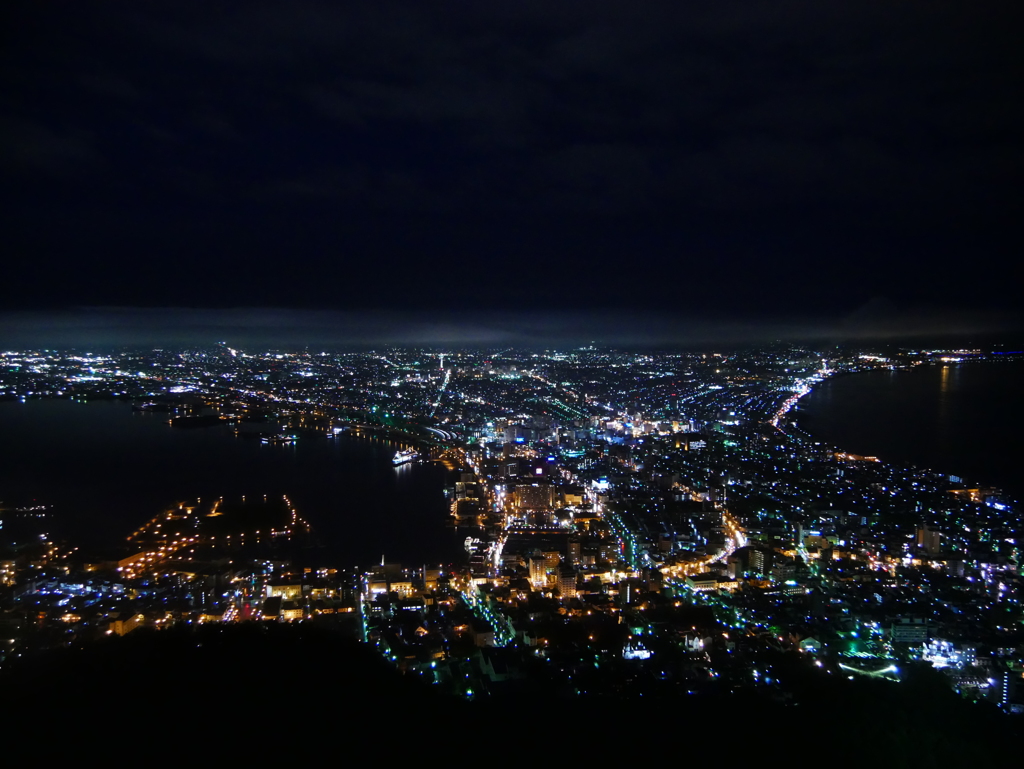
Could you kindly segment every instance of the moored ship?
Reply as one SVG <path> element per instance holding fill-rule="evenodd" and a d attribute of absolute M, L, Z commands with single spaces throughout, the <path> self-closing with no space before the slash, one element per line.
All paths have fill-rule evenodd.
<path fill-rule="evenodd" d="M 393 464 L 397 466 L 417 459 L 419 455 L 415 449 L 409 448 L 410 449 L 401 450 L 396 453 L 393 458 Z"/>

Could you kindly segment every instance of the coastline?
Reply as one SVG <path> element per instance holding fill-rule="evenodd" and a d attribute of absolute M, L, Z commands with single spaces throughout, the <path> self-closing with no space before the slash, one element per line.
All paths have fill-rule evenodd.
<path fill-rule="evenodd" d="M 807 437 L 839 451 L 851 451 L 858 454 L 876 456 L 887 464 L 925 469 L 931 472 L 959 477 L 968 485 L 997 487 L 1017 501 L 1021 499 L 1021 489 L 1011 481 L 1012 474 L 1004 461 L 996 461 L 1006 453 L 997 442 L 984 440 L 970 441 L 959 435 L 964 417 L 955 412 L 967 409 L 968 400 L 972 409 L 988 408 L 994 412 L 1000 410 L 986 398 L 968 398 L 962 393 L 953 394 L 926 392 L 934 405 L 939 404 L 953 414 L 944 426 L 954 437 L 949 438 L 948 457 L 934 461 L 936 443 L 923 435 L 913 447 L 904 438 L 915 430 L 895 425 L 882 430 L 878 420 L 865 422 L 863 414 L 851 415 L 858 405 L 844 393 L 824 392 L 837 383 L 857 376 L 907 374 L 945 369 L 954 373 L 983 369 L 982 364 L 1005 366 L 1015 364 L 1024 370 L 1024 360 L 1017 358 L 1012 360 L 966 360 L 942 363 L 937 361 L 915 366 L 902 366 L 889 370 L 844 371 L 835 373 L 811 386 L 794 398 L 785 413 L 797 412 L 795 427 L 779 427 L 788 430 L 795 429 Z M 860 439 L 867 445 L 851 445 L 840 434 L 864 429 L 869 423 L 877 433 L 872 437 Z M 886 405 L 890 411 L 897 411 L 892 407 L 908 397 L 904 394 L 897 398 L 890 398 Z M 825 404 L 834 397 L 847 402 Z M 965 444 L 971 447 L 970 455 L 964 448 Z M 932 459 L 927 449 L 923 446 L 931 447 Z M 907 422 L 913 420 L 904 412 Z M 868 397 L 877 398 L 877 392 Z"/>
<path fill-rule="evenodd" d="M 389 557 L 402 561 L 451 561 L 461 556 L 460 540 L 445 527 L 449 517 L 442 469 L 425 463 L 398 475 L 391 461 L 398 444 L 387 438 L 346 434 L 344 440 L 310 439 L 280 447 L 237 438 L 228 428 L 182 429 L 171 427 L 161 415 L 148 416 L 131 411 L 127 401 L 99 400 L 78 404 L 66 398 L 34 398 L 25 403 L 0 404 L 0 408 L 10 408 L 9 443 L 0 453 L 5 461 L 6 497 L 26 500 L 39 499 L 55 506 L 61 518 L 60 532 L 92 549 L 121 538 L 175 499 L 235 497 L 251 494 L 290 495 L 323 547 L 323 557 L 333 563 L 368 563 L 379 559 L 382 547 Z"/>

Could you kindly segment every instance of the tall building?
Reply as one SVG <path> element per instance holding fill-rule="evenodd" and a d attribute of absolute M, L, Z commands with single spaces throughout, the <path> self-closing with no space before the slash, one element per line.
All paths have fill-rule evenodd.
<path fill-rule="evenodd" d="M 535 555 L 530 557 L 528 562 L 529 570 L 529 578 L 532 585 L 538 588 L 546 586 L 547 580 L 547 559 L 542 555 Z"/>
<path fill-rule="evenodd" d="M 916 528 L 915 537 L 916 545 L 929 554 L 938 554 L 941 549 L 941 533 L 931 529 L 925 524 Z"/>
<path fill-rule="evenodd" d="M 577 594 L 577 576 L 576 571 L 570 564 L 562 564 L 558 570 L 558 586 L 560 594 L 563 599 L 575 598 Z"/>

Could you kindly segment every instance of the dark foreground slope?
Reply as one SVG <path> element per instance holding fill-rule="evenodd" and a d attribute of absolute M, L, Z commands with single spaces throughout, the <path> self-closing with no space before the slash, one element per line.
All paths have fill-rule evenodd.
<path fill-rule="evenodd" d="M 923 669 L 902 685 L 874 682 L 807 683 L 794 703 L 785 704 L 746 694 L 709 699 L 692 696 L 579 697 L 538 686 L 513 698 L 473 701 L 453 698 L 399 674 L 372 649 L 327 628 L 311 624 L 253 625 L 203 626 L 155 632 L 136 631 L 127 636 L 50 652 L 11 665 L 0 674 L 0 714 L 10 741 L 54 754 L 86 756 L 96 752 L 159 751 L 192 756 L 192 760 L 339 756 L 368 751 L 387 764 L 418 762 L 425 758 L 463 763 L 471 756 L 486 757 L 612 759 L 640 754 L 734 756 L 741 760 L 789 756 L 828 758 L 838 750 L 857 756 L 933 766 L 994 761 L 1010 749 L 1021 723 L 992 709 L 966 704 Z"/>

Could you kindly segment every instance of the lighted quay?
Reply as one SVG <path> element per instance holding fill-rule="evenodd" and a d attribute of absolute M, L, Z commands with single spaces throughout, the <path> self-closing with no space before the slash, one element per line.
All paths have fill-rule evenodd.
<path fill-rule="evenodd" d="M 999 361 L 979 351 L 826 352 L 782 346 L 738 353 L 638 353 L 591 348 L 547 352 L 401 349 L 354 353 L 237 350 L 222 344 L 203 349 L 111 353 L 7 351 L 0 358 L 1 408 L 34 399 L 115 400 L 174 429 L 230 429 L 275 451 L 297 443 L 371 436 L 390 445 L 389 473 L 427 462 L 445 467 L 449 518 L 435 524 L 456 527 L 463 555 L 451 563 L 378 563 L 373 567 L 309 564 L 312 526 L 289 497 L 252 496 L 170 500 L 98 555 L 54 534 L 60 511 L 41 505 L 2 503 L 0 653 L 4 667 L 44 650 L 157 628 L 216 623 L 309 623 L 327 625 L 373 648 L 401 673 L 451 695 L 476 700 L 541 689 L 573 695 L 756 694 L 781 703 L 793 701 L 806 681 L 903 680 L 907 671 L 931 665 L 958 694 L 1018 714 L 1024 707 L 1024 633 L 1019 569 L 1022 526 L 1016 501 L 937 470 L 898 466 L 826 445 L 800 429 L 796 417 L 800 398 L 826 377 L 883 368 L 953 366 L 967 359 Z"/>

